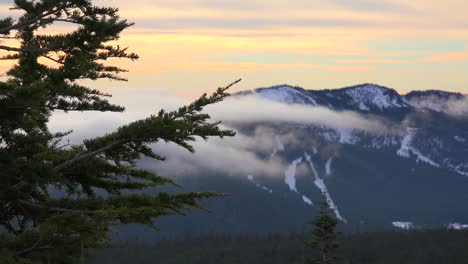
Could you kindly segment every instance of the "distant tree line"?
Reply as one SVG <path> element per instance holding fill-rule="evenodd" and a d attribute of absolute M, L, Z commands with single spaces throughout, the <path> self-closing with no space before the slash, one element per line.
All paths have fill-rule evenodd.
<path fill-rule="evenodd" d="M 362 233 L 344 235 L 337 230 L 338 221 L 329 206 L 329 202 L 324 193 L 319 212 L 315 218 L 310 222 L 311 228 L 306 233 L 285 235 L 271 234 L 262 236 L 248 235 L 208 235 L 204 237 L 183 239 L 164 239 L 156 243 L 132 242 L 123 243 L 119 247 L 95 251 L 87 260 L 87 264 L 126 263 L 144 264 L 149 263 L 182 264 L 232 264 L 236 263 L 249 264 L 274 264 L 278 263 L 305 264 L 405 264 L 468 263 L 468 252 L 466 248 L 468 240 L 468 230 L 437 230 L 433 229 L 421 230 L 400 230 Z"/>
<path fill-rule="evenodd" d="M 168 239 L 153 243 L 145 242 L 126 242 L 115 248 L 99 250 L 95 252 L 86 260 L 85 264 L 121 264 L 126 263 L 143 264 L 154 263 L 177 264 L 289 264 L 303 263 L 303 257 L 313 257 L 314 253 L 303 241 L 309 239 L 309 234 L 293 234 L 287 235 L 271 234 L 263 236 L 251 236 L 213 235 L 197 238 L 185 239 Z M 468 263 L 468 231 L 442 230 L 417 230 L 413 231 L 395 231 L 375 232 L 342 236 L 339 240 L 339 247 L 337 253 L 350 264 L 463 264 Z"/>

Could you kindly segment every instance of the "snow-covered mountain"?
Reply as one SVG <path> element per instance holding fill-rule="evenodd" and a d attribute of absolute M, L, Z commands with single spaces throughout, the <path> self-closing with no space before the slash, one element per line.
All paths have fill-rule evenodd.
<path fill-rule="evenodd" d="M 466 96 L 460 93 L 453 93 L 444 91 L 432 90 L 425 91 L 413 91 L 404 96 L 410 104 L 414 107 L 418 108 L 423 109 L 450 114 L 461 115 L 468 115 L 467 109 L 468 107 L 466 106 L 468 101 Z"/>
<path fill-rule="evenodd" d="M 259 88 L 249 92 L 243 92 L 242 95 L 253 94 L 262 98 L 290 104 L 305 104 L 325 106 L 335 109 L 342 109 L 355 110 L 367 112 L 372 110 L 377 111 L 385 111 L 397 109 L 403 109 L 412 107 L 405 97 L 399 95 L 395 90 L 374 84 L 362 84 L 358 85 L 339 89 L 313 90 L 306 90 L 302 88 L 286 85 L 282 85 L 265 88 Z"/>
<path fill-rule="evenodd" d="M 364 84 L 339 89 L 311 90 L 286 85 L 282 85 L 242 92 L 233 96 L 253 96 L 282 103 L 325 107 L 339 112 L 345 110 L 367 117 L 382 120 L 391 120 L 391 124 L 397 124 L 401 132 L 375 134 L 356 129 L 338 129 L 317 125 L 289 123 L 268 123 L 241 125 L 235 128 L 245 135 L 252 134 L 258 126 L 267 126 L 276 133 L 270 138 L 274 146 L 268 155 L 263 155 L 265 159 L 281 158 L 289 163 L 279 175 L 239 175 L 235 177 L 219 175 L 213 172 L 205 173 L 216 177 L 194 176 L 189 179 L 177 179 L 178 183 L 189 189 L 208 189 L 233 194 L 227 198 L 208 202 L 208 206 L 216 216 L 195 213 L 187 232 L 195 228 L 199 233 L 215 231 L 224 232 L 253 232 L 260 233 L 301 230 L 317 210 L 321 195 L 325 193 L 330 206 L 346 228 L 351 231 L 355 229 L 437 227 L 464 228 L 468 226 L 468 116 L 464 112 L 468 107 L 466 95 L 437 91 L 417 91 L 402 95 L 393 89 L 373 84 Z M 172 219 L 162 224 L 174 227 L 173 231 L 185 228 L 183 220 Z M 293 136 L 297 140 L 287 141 L 282 139 Z"/>
<path fill-rule="evenodd" d="M 301 104 L 318 105 L 328 107 L 335 109 L 345 109 L 365 112 L 372 111 L 410 110 L 414 108 L 421 109 L 425 109 L 440 112 L 448 111 L 448 104 L 455 102 L 461 102 L 467 98 L 464 94 L 436 90 L 414 91 L 401 96 L 396 90 L 375 84 L 371 84 L 367 83 L 338 89 L 310 90 L 306 90 L 302 88 L 286 85 L 280 85 L 267 88 L 260 88 L 250 91 L 246 91 L 238 94 L 243 95 L 253 94 L 262 98 L 290 104 Z"/>
<path fill-rule="evenodd" d="M 393 89 L 373 84 L 362 84 L 354 86 L 331 90 L 307 90 L 297 87 L 285 85 L 256 89 L 250 92 L 243 92 L 243 96 L 249 94 L 262 98 L 289 104 L 304 104 L 327 107 L 336 110 L 349 110 L 364 113 L 370 113 L 374 115 L 401 123 L 403 134 L 396 136 L 387 135 L 370 137 L 358 131 L 349 131 L 326 129 L 320 128 L 315 130 L 315 135 L 331 142 L 336 141 L 340 143 L 344 143 L 375 148 L 397 148 L 396 155 L 407 158 L 414 158 L 418 161 L 437 167 L 443 167 L 468 177 L 468 161 L 466 157 L 468 146 L 468 97 L 462 94 L 436 90 L 420 91 L 414 91 L 402 96 Z"/>

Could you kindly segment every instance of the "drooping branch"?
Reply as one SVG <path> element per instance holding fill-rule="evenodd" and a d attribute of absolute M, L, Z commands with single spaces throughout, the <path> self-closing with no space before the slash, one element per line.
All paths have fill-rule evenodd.
<path fill-rule="evenodd" d="M 2 45 L 0 45 L 0 50 L 3 50 L 17 52 L 26 52 L 37 53 L 41 53 L 53 51 L 53 49 L 49 49 L 33 48 L 19 48 Z"/>
<path fill-rule="evenodd" d="M 62 171 L 67 168 L 79 163 L 84 160 L 91 158 L 111 150 L 127 143 L 150 143 L 160 139 L 167 141 L 171 141 L 182 146 L 188 150 L 193 151 L 192 147 L 184 141 L 191 140 L 193 136 L 198 136 L 205 138 L 211 134 L 198 131 L 196 129 L 192 129 L 189 134 L 179 135 L 171 135 L 167 136 L 159 135 L 146 135 L 146 138 L 142 137 L 136 138 L 128 138 L 115 140 L 103 146 L 91 151 L 80 153 L 73 158 L 53 168 L 58 172 Z M 241 78 L 224 87 L 218 89 L 214 94 L 209 97 L 205 94 L 201 97 L 189 105 L 178 110 L 170 113 L 166 116 L 169 120 L 174 121 L 181 118 L 192 116 L 197 112 L 200 112 L 206 105 L 220 101 L 223 98 L 228 95 L 225 91 L 241 81 Z M 203 121 L 210 117 L 207 115 L 199 115 L 198 120 L 194 119 L 194 125 L 205 126 L 212 128 L 215 128 L 219 123 L 208 124 Z M 232 135 L 231 131 L 222 131 L 216 130 L 219 136 Z M 139 126 L 140 122 L 135 122 L 123 128 L 130 128 L 132 125 Z M 159 116 L 151 118 L 165 118 L 162 111 Z M 120 137 L 117 131 L 115 135 Z M 154 153 L 149 153 L 150 155 L 154 155 Z M 161 125 L 163 123 L 157 123 Z"/>
<path fill-rule="evenodd" d="M 52 207 L 45 205 L 35 203 L 20 199 L 18 202 L 28 207 L 37 209 L 44 210 L 51 212 L 60 213 L 74 213 L 89 214 L 98 213 L 102 211 L 103 210 L 82 210 L 70 209 L 58 207 Z"/>
<path fill-rule="evenodd" d="M 54 59 L 54 58 L 47 55 L 42 55 L 43 57 L 54 62 L 58 64 L 63 64 L 61 65 L 65 64 L 61 61 L 57 59 Z"/>
<path fill-rule="evenodd" d="M 18 22 L 18 23 L 14 24 L 4 27 L 0 28 L 0 34 L 9 34 L 10 31 L 19 29 L 33 24 L 51 15 L 56 14 L 67 8 L 71 7 L 74 5 L 73 1 L 63 1 L 65 2 L 69 2 L 69 3 L 46 12 L 36 17 Z"/>
<path fill-rule="evenodd" d="M 16 252 L 16 255 L 19 255 L 27 253 L 34 250 L 38 248 L 40 243 L 42 239 L 43 238 L 39 237 L 34 244 L 27 248 L 20 250 Z"/>
<path fill-rule="evenodd" d="M 65 162 L 59 165 L 54 168 L 55 171 L 61 171 L 69 167 L 82 161 L 83 160 L 96 156 L 104 152 L 112 149 L 127 142 L 127 140 L 118 140 L 108 145 L 90 152 L 87 152 L 81 153 L 76 156 L 72 159 Z"/>

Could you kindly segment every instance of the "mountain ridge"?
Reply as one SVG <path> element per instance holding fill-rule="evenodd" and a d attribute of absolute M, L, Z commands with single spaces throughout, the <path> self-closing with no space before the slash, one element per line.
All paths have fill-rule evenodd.
<path fill-rule="evenodd" d="M 319 106 L 323 106 L 331 109 L 340 110 L 352 110 L 362 112 L 400 111 L 404 114 L 415 109 L 419 109 L 439 112 L 450 113 L 450 105 L 452 101 L 461 101 L 468 98 L 466 95 L 460 93 L 437 90 L 416 90 L 405 94 L 401 94 L 395 89 L 380 85 L 371 83 L 365 83 L 334 89 L 308 90 L 298 86 L 293 86 L 285 84 L 268 87 L 264 87 L 243 91 L 235 94 L 235 96 L 252 95 L 265 99 L 290 104 L 301 104 Z"/>
<path fill-rule="evenodd" d="M 256 88 L 239 92 L 239 93 L 243 93 L 248 92 L 259 90 L 273 89 L 283 87 L 287 87 L 298 90 L 307 91 L 322 91 L 327 92 L 343 90 L 363 87 L 366 86 L 373 86 L 385 89 L 394 91 L 401 96 L 404 97 L 412 93 L 438 93 L 450 95 L 460 95 L 464 96 L 468 95 L 463 93 L 457 92 L 453 92 L 435 89 L 421 90 L 413 90 L 407 93 L 400 93 L 397 89 L 375 83 L 367 82 L 363 82 L 365 83 L 361 83 L 342 87 L 336 88 L 311 89 L 307 89 L 298 85 L 282 84 Z"/>

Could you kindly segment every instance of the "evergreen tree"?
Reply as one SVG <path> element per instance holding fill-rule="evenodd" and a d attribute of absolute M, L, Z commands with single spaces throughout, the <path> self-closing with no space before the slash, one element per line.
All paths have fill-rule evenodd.
<path fill-rule="evenodd" d="M 325 194 L 322 194 L 322 199 L 319 213 L 311 223 L 314 227 L 314 229 L 310 231 L 310 238 L 304 242 L 306 245 L 313 250 L 313 257 L 305 260 L 305 264 L 334 264 L 342 262 L 342 258 L 338 257 L 337 251 L 339 246 L 338 239 L 339 234 L 336 230 L 336 228 L 338 221 L 333 212 L 329 206 L 328 200 Z"/>
<path fill-rule="evenodd" d="M 83 85 L 80 81 L 84 79 L 93 80 L 104 78 L 115 80 L 126 80 L 119 75 L 126 70 L 119 67 L 106 64 L 109 59 L 138 59 L 137 55 L 116 44 L 122 31 L 133 24 L 118 16 L 118 9 L 96 6 L 89 0 L 15 0 L 13 9 L 21 11 L 22 15 L 17 20 L 10 17 L 0 20 L 0 38 L 10 45 L 0 45 L 4 53 L 3 60 L 13 60 L 17 63 L 8 71 L 6 80 L 0 83 L 0 263 L 74 263 L 83 257 L 83 253 L 88 248 L 106 245 L 110 228 L 114 224 L 140 223 L 152 226 L 154 217 L 176 213 L 184 213 L 184 209 L 199 207 L 200 199 L 222 195 L 217 193 L 197 192 L 174 194 L 160 192 L 154 195 L 143 194 L 137 190 L 174 183 L 169 179 L 151 171 L 136 168 L 136 161 L 142 157 L 165 160 L 147 145 L 159 141 L 176 143 L 193 153 L 192 142 L 198 138 L 233 136 L 233 131 L 220 129 L 218 122 L 211 123 L 207 114 L 201 113 L 204 106 L 220 101 L 229 94 L 225 91 L 236 82 L 218 90 L 210 96 L 204 95 L 190 104 L 172 112 L 161 111 L 144 119 L 127 124 L 104 136 L 85 140 L 82 144 L 69 146 L 63 144 L 65 138 L 70 132 L 53 133 L 49 131 L 48 122 L 53 111 L 108 111 L 121 112 L 125 109 L 108 101 L 109 95 Z M 46 34 L 42 29 L 52 27 L 57 23 L 68 24 L 70 30 L 64 33 Z"/>

